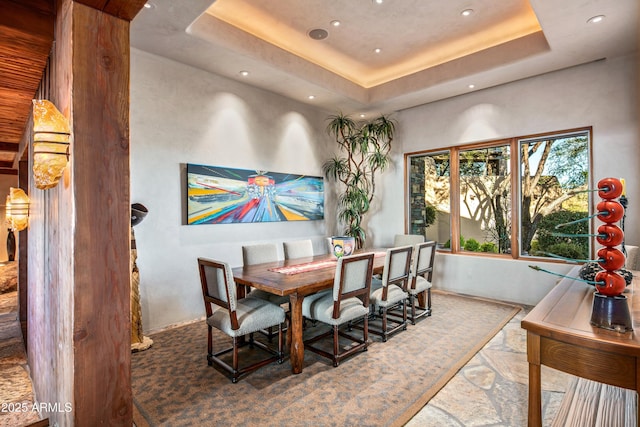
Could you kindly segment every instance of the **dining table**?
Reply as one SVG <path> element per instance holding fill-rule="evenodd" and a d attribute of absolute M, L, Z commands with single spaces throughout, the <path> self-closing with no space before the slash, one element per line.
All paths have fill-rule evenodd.
<path fill-rule="evenodd" d="M 311 257 L 283 260 L 267 263 L 249 265 L 233 268 L 233 276 L 237 286 L 245 286 L 261 290 L 279 296 L 288 296 L 290 301 L 290 322 L 287 332 L 287 342 L 289 346 L 290 360 L 292 373 L 297 374 L 303 372 L 304 358 L 303 325 L 302 305 L 304 297 L 333 287 L 337 260 L 332 254 L 324 254 Z M 374 274 L 381 274 L 384 268 L 386 249 L 368 249 L 357 253 L 374 252 Z"/>

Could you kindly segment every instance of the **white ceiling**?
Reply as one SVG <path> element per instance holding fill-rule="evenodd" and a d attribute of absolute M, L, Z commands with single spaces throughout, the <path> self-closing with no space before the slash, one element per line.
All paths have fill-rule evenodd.
<path fill-rule="evenodd" d="M 589 62 L 628 54 L 638 50 L 638 0 L 392 0 L 377 4 L 372 0 L 217 0 L 150 0 L 151 7 L 140 12 L 131 24 L 131 46 L 156 54 L 332 111 L 351 113 L 386 113 Z M 325 40 L 313 40 L 306 34 L 313 29 L 325 29 L 329 35 Z M 593 25 L 586 21 L 597 15 L 606 15 L 602 22 Z M 466 18 L 460 15 L 466 8 L 474 12 Z M 329 24 L 335 20 L 341 21 L 338 28 Z M 250 72 L 246 77 L 239 74 L 242 70 Z"/>

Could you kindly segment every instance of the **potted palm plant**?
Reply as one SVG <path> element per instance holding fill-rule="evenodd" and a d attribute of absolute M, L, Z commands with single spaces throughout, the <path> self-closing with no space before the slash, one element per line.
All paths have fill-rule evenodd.
<path fill-rule="evenodd" d="M 357 248 L 363 247 L 366 239 L 366 232 L 363 226 L 363 216 L 368 212 L 376 190 L 375 178 L 378 172 L 382 172 L 389 166 L 391 159 L 391 143 L 394 137 L 396 122 L 388 117 L 383 115 L 372 120 L 357 122 L 350 117 L 341 113 L 328 118 L 327 132 L 334 138 L 340 149 L 341 153 L 326 161 L 323 166 L 323 171 L 327 179 L 341 183 L 342 188 L 338 201 L 338 219 L 345 226 L 344 234 L 355 239 Z"/>

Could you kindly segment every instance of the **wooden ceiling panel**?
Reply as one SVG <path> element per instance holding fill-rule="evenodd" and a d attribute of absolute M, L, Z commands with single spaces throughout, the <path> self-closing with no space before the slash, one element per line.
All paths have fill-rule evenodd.
<path fill-rule="evenodd" d="M 0 174 L 15 173 L 15 160 L 31 109 L 31 102 L 39 86 L 53 42 L 55 18 L 55 0 L 0 0 Z M 143 7 L 147 0 L 75 0 L 76 3 L 85 5 L 125 20 L 131 21 Z"/>
<path fill-rule="evenodd" d="M 13 165 L 15 154 L 7 153 L 0 153 L 0 169 L 4 169 L 13 167 Z"/>
<path fill-rule="evenodd" d="M 31 109 L 31 102 L 40 83 L 45 65 L 53 43 L 55 14 L 54 0 L 0 0 L 0 174 L 15 174 L 16 158 L 19 147 Z"/>

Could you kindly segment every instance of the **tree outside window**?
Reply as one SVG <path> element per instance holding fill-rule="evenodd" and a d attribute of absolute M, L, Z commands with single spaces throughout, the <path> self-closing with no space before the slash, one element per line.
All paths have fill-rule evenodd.
<path fill-rule="evenodd" d="M 589 255 L 589 239 L 585 237 L 575 237 L 576 234 L 586 234 L 589 230 L 589 221 L 583 221 L 557 230 L 556 226 L 586 218 L 589 214 L 589 202 L 588 193 L 584 192 L 589 186 L 589 136 L 587 132 L 575 134 L 552 136 L 541 139 L 520 141 L 521 169 L 521 252 L 526 255 L 543 256 L 551 256 L 556 255 L 571 258 L 587 259 Z M 575 236 L 557 236 L 558 233 Z"/>

